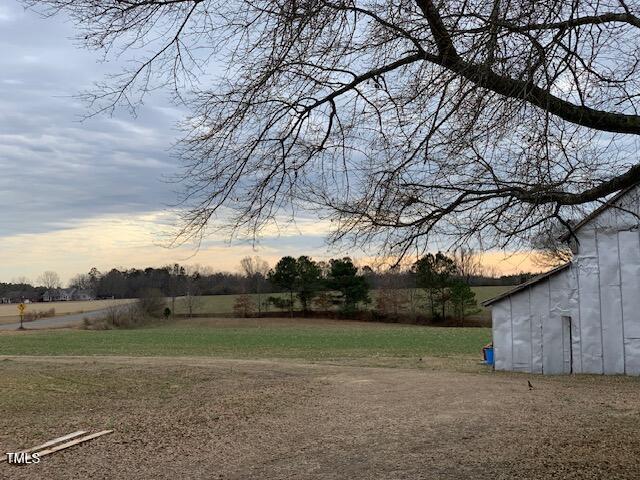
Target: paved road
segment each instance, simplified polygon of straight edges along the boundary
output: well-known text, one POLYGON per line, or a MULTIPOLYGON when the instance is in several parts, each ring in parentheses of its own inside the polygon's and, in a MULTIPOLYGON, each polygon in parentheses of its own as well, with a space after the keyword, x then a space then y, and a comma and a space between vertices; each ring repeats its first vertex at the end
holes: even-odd
MULTIPOLYGON (((25 329, 40 329, 55 328, 68 327, 80 325, 85 317, 93 318, 102 315, 107 309, 96 310, 96 311, 53 317, 45 318, 29 322, 24 322, 25 329)), ((14 330, 18 328, 20 324, 18 323, 8 324, 0 325, 0 330, 14 330)))

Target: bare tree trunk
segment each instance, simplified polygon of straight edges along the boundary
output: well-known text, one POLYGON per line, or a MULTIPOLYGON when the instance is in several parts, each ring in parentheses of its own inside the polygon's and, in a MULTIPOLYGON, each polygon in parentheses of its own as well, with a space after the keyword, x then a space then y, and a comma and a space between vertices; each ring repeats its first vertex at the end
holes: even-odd
POLYGON ((294 307, 293 300, 293 291, 290 291, 290 317, 293 318, 293 305, 294 307))
POLYGON ((260 284, 260 277, 257 277, 256 284, 257 299, 258 307, 258 317, 261 317, 262 309, 261 293, 260 284))
POLYGON ((432 320, 435 318, 435 305, 434 290, 433 288, 429 288, 429 295, 430 305, 432 320))

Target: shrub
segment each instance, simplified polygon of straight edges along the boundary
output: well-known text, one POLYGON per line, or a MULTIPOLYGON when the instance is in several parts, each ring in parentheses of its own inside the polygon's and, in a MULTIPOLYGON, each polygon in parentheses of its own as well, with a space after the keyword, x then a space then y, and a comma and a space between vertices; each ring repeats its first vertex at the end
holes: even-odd
POLYGON ((271 296, 266 300, 272 305, 279 310, 283 310, 290 311, 292 307, 292 303, 290 299, 283 298, 281 297, 271 296))
POLYGON ((83 321, 83 325, 85 329, 103 330, 115 328, 135 328, 159 321, 162 317, 165 306, 165 301, 159 292, 150 290, 144 293, 136 303, 128 305, 114 305, 107 308, 102 316, 93 318, 85 317, 83 321))
POLYGON ((87 330, 108 330, 114 328, 107 323, 106 317, 95 318, 83 317, 83 328, 87 330))
POLYGON ((55 317, 55 308, 50 309, 45 311, 28 311, 24 314, 23 321, 28 322, 36 320, 42 318, 55 317))
POLYGON ((254 303, 252 298, 248 295, 244 294, 236 297, 233 307, 234 315, 245 318, 252 316, 256 309, 255 303, 254 303))
POLYGON ((157 318, 162 317, 166 306, 166 301, 162 293, 159 289, 152 288, 148 288, 141 291, 138 296, 138 305, 142 313, 146 316, 157 318))
POLYGON ((316 308, 322 312, 326 312, 331 310, 335 303, 334 299, 329 293, 325 292, 321 292, 314 298, 313 303, 316 308))
POLYGON ((390 316, 396 318, 407 310, 409 302, 409 295, 403 289, 380 289, 376 297, 376 312, 384 318, 390 316))

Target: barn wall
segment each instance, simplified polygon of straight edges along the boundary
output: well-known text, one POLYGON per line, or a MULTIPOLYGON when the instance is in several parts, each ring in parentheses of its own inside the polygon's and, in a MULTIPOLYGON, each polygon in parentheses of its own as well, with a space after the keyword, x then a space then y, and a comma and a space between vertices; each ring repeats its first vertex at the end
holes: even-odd
POLYGON ((492 322, 493 334, 494 356, 494 363, 496 370, 503 370, 508 371, 512 370, 512 353, 513 347, 511 323, 511 301, 508 299, 498 302, 492 306, 492 322))
MULTIPOLYGON (((629 217, 629 213, 614 209, 610 209, 578 232, 579 250, 573 261, 575 295, 579 302, 572 302, 572 315, 577 317, 581 334, 580 365, 575 370, 583 373, 640 375, 640 236, 636 218, 634 224, 629 217)), ((624 208, 632 209, 638 206, 627 201, 624 208)))
POLYGON ((572 267, 576 272, 577 286, 577 311, 573 312, 579 321, 581 355, 581 373, 603 373, 602 324, 600 305, 600 289, 599 266, 595 231, 589 232, 585 231, 580 235, 579 253, 573 261, 572 267))
POLYGON ((576 373, 640 375, 640 226, 636 215, 640 215, 640 186, 616 201, 617 208, 607 208, 577 231, 578 249, 571 266, 499 301, 492 305, 497 370, 511 370, 535 373, 576 373))
POLYGON ((623 310, 623 321, 625 364, 626 374, 640 375, 640 289, 637 285, 640 281, 640 236, 637 231, 619 232, 620 248, 621 265, 620 273, 621 277, 621 291, 623 310))
POLYGON ((517 371, 531 373, 547 373, 552 374, 569 373, 566 370, 571 353, 570 347, 565 352, 562 324, 562 317, 570 314, 567 298, 569 271, 565 270, 554 275, 497 302, 492 305, 493 337, 496 370, 517 371))
POLYGON ((547 323, 543 325, 543 350, 545 353, 544 358, 543 373, 554 374, 571 373, 571 345, 568 331, 565 331, 563 317, 571 315, 568 309, 569 273, 568 269, 561 272, 548 278, 547 280, 549 292, 549 314, 547 319, 547 323))

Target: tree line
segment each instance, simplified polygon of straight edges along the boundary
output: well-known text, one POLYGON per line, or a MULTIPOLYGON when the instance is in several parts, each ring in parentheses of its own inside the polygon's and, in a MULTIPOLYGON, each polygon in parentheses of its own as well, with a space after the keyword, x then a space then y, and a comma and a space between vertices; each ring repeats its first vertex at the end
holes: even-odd
MULTIPOLYGON (((174 264, 158 267, 120 269, 114 268, 102 273, 96 268, 73 277, 69 283, 70 287, 89 291, 97 298, 136 298, 151 290, 171 299, 171 308, 174 312, 176 298, 185 298, 188 312, 193 312, 198 297, 205 295, 237 294, 235 309, 241 315, 261 315, 272 307, 287 311, 292 315, 297 308, 303 313, 335 311, 348 315, 373 302, 375 313, 383 317, 426 314, 433 319, 452 317, 463 319, 467 312, 474 309, 475 299, 471 287, 477 285, 513 285, 529 280, 533 273, 497 277, 481 265, 480 258, 473 250, 460 250, 449 254, 440 252, 423 256, 411 264, 384 268, 357 265, 348 257, 319 261, 303 255, 297 258, 284 256, 272 267, 260 257, 246 257, 241 260, 239 273, 219 272, 208 266, 174 264)), ((25 298, 37 299, 44 291, 62 285, 56 272, 47 271, 38 278, 39 287, 33 286, 25 277, 11 283, 0 283, 0 298, 7 292, 20 291, 25 298), (31 292, 32 296, 25 296, 24 292, 31 292)))
POLYGON ((470 280, 474 274, 464 256, 449 256, 439 251, 435 254, 427 254, 405 268, 394 267, 378 273, 368 266, 358 268, 349 257, 325 261, 315 261, 307 256, 294 257, 288 256, 281 258, 272 270, 267 270, 265 279, 287 295, 281 296, 270 296, 263 300, 259 290, 256 300, 244 294, 239 296, 234 307, 237 314, 247 316, 271 305, 294 314, 294 307, 297 300, 304 315, 313 310, 324 312, 337 309, 341 314, 352 315, 364 304, 371 303, 370 289, 376 288, 374 312, 381 317, 398 317, 402 315, 427 311, 432 320, 441 320, 452 316, 462 321, 469 310, 476 306, 475 294, 470 285, 470 280), (421 296, 416 291, 423 291, 421 296))
POLYGON ((268 271, 268 279, 272 284, 288 294, 288 298, 270 296, 267 301, 281 309, 288 309, 292 317, 294 306, 294 295, 300 303, 304 315, 311 310, 314 303, 324 311, 333 306, 337 306, 342 314, 353 314, 357 309, 359 304, 371 302, 369 292, 371 285, 349 257, 337 259, 332 259, 327 262, 317 262, 307 256, 301 256, 296 259, 290 256, 285 256, 278 261, 273 270, 268 271))

